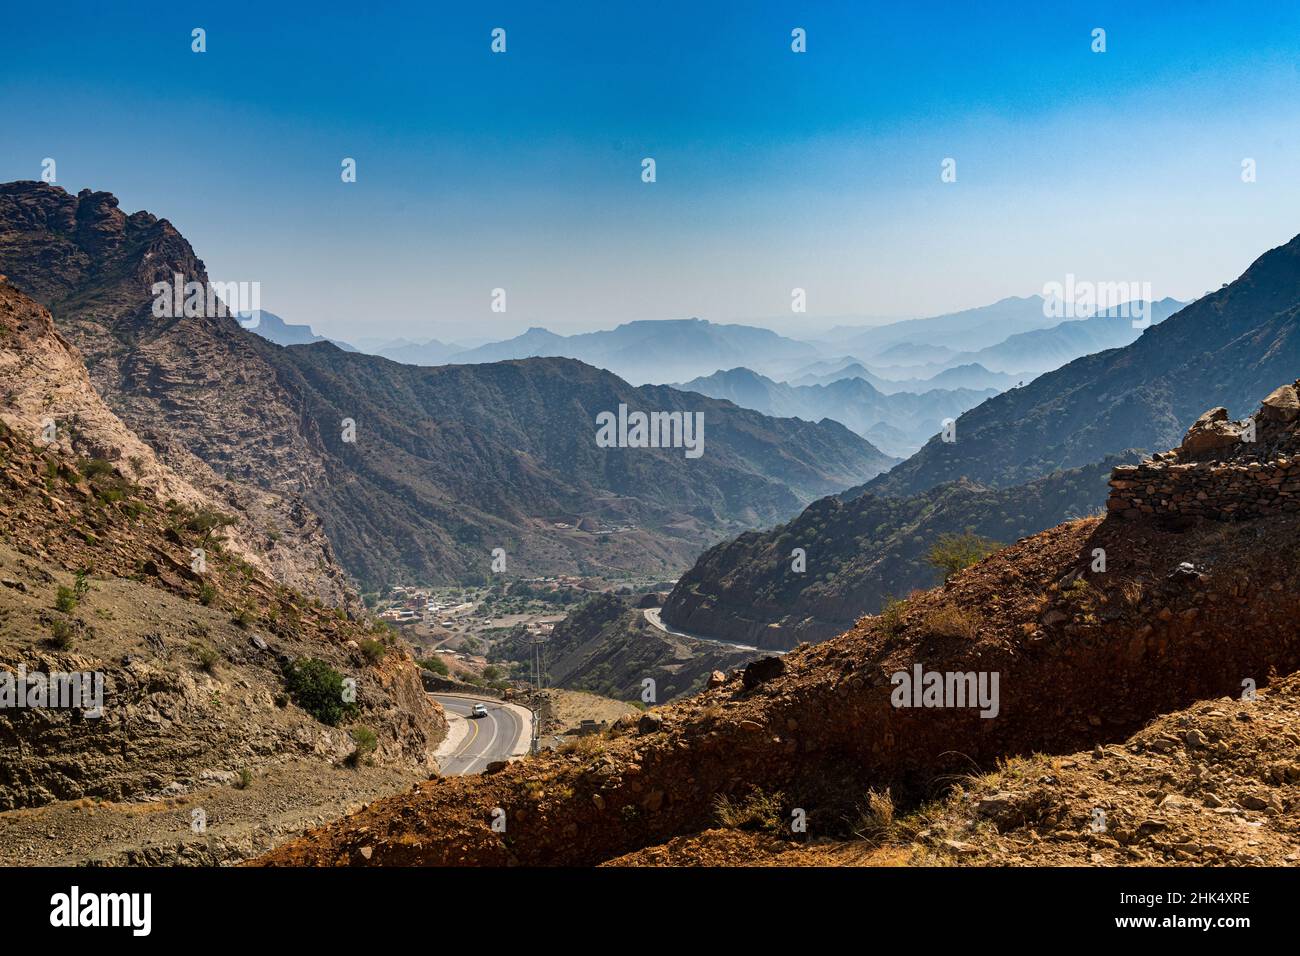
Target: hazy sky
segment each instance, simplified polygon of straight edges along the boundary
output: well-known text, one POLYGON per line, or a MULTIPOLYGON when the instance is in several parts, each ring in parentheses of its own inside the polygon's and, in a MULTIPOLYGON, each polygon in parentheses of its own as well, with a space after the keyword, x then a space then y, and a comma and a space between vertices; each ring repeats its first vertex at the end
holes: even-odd
POLYGON ((932 314, 1038 292, 1048 280, 1149 281, 1156 296, 1192 297, 1234 278, 1259 254, 1300 232, 1300 5, 1201 3, 622 3, 419 4, 398 12, 388 4, 59 4, 48 13, 8 16, 0 41, 0 181, 39 178, 44 157, 56 159, 59 186, 114 191, 126 212, 143 208, 171 220, 193 244, 214 279, 261 282, 263 307, 331 336, 503 337, 537 324, 568 333, 647 317, 755 321, 790 332, 833 323, 838 316, 932 314), (791 288, 807 289, 808 315, 790 315, 791 288), (357 183, 340 181, 342 158, 357 159, 357 183), (507 53, 490 52, 492 28, 506 29, 507 53), (507 313, 489 310, 494 287, 507 289, 507 313), (207 53, 191 52, 192 28, 207 30, 207 53), (807 30, 807 53, 791 52, 792 28, 807 30), (641 182, 642 158, 656 159, 657 183, 641 182), (957 182, 940 182, 941 161, 956 159, 957 182), (1106 53, 1091 52, 1093 28, 1106 29, 1106 53), (1244 158, 1255 159, 1258 182, 1242 183, 1244 158))

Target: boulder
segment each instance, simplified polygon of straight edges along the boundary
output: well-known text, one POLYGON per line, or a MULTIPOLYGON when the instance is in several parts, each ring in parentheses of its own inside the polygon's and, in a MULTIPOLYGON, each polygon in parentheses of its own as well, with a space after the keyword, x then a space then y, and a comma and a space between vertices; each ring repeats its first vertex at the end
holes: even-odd
POLYGON ((1300 418, 1300 392, 1295 385, 1284 385, 1275 390, 1263 400, 1259 416, 1264 420, 1288 423, 1300 418))
POLYGON ((776 656, 769 656, 755 660, 745 667, 742 676, 742 682, 745 689, 751 689, 784 673, 785 667, 783 658, 776 656))
POLYGON ((1228 413, 1225 407, 1217 407, 1206 412, 1189 428, 1178 451, 1180 459, 1202 457, 1226 450, 1238 444, 1243 430, 1240 424, 1228 420, 1228 413))
POLYGON ((661 729, 663 718, 659 715, 652 712, 648 712, 640 716, 637 726, 638 733, 644 735, 656 732, 661 729))

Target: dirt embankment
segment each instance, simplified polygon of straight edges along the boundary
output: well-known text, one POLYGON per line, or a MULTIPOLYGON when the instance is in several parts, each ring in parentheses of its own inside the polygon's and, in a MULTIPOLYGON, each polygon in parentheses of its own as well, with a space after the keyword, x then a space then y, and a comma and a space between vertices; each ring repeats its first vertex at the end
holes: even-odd
POLYGON ((478 782, 434 781, 284 846, 264 859, 271 864, 592 864, 715 826, 718 796, 742 802, 756 794, 780 794, 786 805, 804 809, 810 833, 843 834, 869 789, 887 789, 905 809, 933 796, 955 778, 992 769, 1002 756, 1066 753, 1123 741, 1153 718, 1200 701, 1238 694, 1247 679, 1260 687, 1300 666, 1299 520, 1287 517, 1265 523, 1207 524, 1177 534, 1135 523, 1082 519, 1018 542, 936 588, 824 644, 799 649, 748 682, 740 677, 643 718, 637 731, 574 751, 531 758, 478 782), (973 707, 894 707, 891 676, 920 666, 927 672, 971 672, 999 676, 996 716, 985 718, 973 707), (1103 551, 1106 570, 1093 571, 1103 551))
POLYGON ((1256 698, 1224 697, 1163 716, 1123 743, 1060 756, 1037 755, 1006 760, 992 773, 964 778, 946 797, 903 813, 885 793, 866 794, 849 823, 852 840, 792 832, 787 818, 777 811, 765 819, 748 807, 750 818, 650 847, 608 861, 608 865, 957 866, 1294 865, 1300 863, 1300 679, 1300 673, 1258 692, 1256 698))
MULTIPOLYGON (((76 801, 99 804, 155 804, 249 784, 260 797, 241 801, 250 825, 275 816, 279 828, 236 844, 249 854, 272 845, 266 833, 282 836, 362 803, 362 794, 388 793, 435 770, 432 752, 447 729, 442 709, 423 692, 417 666, 399 643, 273 582, 224 546, 212 526, 215 513, 161 500, 133 480, 128 466, 37 447, 0 422, 0 692, 0 811, 16 812, 25 822, 0 812, 0 831, 30 850, 23 863, 68 861, 69 844, 45 836, 38 807, 55 819, 76 801), (322 724, 287 686, 285 667, 307 659, 318 660, 356 683, 355 706, 335 725, 322 724), (96 673, 102 680, 103 716, 89 716, 82 707, 52 706, 10 693, 23 670, 30 678, 57 673, 96 673), (291 785, 302 790, 318 767, 320 792, 301 803, 311 811, 287 816, 264 781, 290 782, 279 770, 291 762, 301 767, 291 785), (329 776, 359 750, 375 770, 374 786, 345 787, 329 776), (204 551, 206 563, 196 571, 194 550, 204 551)), ((140 814, 116 848, 117 859, 130 860, 134 835, 146 843, 173 833, 142 827, 152 816, 140 814)), ((107 843, 87 837, 80 845, 95 860, 107 843)), ((88 824, 69 828, 69 833, 99 833, 88 824)), ((228 858, 220 853, 203 858, 210 863, 228 858)))

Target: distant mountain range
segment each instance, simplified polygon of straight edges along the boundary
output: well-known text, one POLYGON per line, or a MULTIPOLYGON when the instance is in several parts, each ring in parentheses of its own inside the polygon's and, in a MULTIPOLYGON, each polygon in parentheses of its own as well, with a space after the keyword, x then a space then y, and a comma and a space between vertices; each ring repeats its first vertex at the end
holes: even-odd
POLYGON ((241 328, 233 317, 160 318, 152 314, 152 285, 174 277, 206 284, 206 270, 186 240, 168 222, 143 211, 125 216, 112 195, 85 190, 76 196, 41 182, 0 185, 0 274, 51 310, 60 331, 77 345, 100 395, 179 474, 262 530, 275 572, 332 601, 345 597, 339 563, 366 588, 400 580, 444 583, 485 578, 494 548, 506 548, 512 570, 536 573, 680 569, 704 545, 742 529, 785 519, 814 498, 858 483, 896 463, 843 425, 779 419, 666 387, 634 388, 608 372, 561 357, 427 369, 342 350, 327 341, 285 348, 241 328), (602 447, 596 443, 596 415, 622 406, 639 411, 702 413, 706 427, 703 457, 686 458, 681 448, 602 447))
POLYGON ((406 364, 432 366, 445 364, 454 356, 468 351, 463 347, 433 339, 423 342, 415 342, 400 340, 381 345, 373 349, 363 349, 373 354, 406 364))
MULTIPOLYGON (((759 327, 717 324, 698 319, 630 322, 613 329, 565 336, 537 326, 511 339, 472 346, 432 339, 426 341, 366 339, 358 343, 359 350, 411 365, 477 364, 531 357, 570 357, 610 371, 633 383, 666 382, 684 378, 705 378, 726 368, 745 367, 770 379, 796 386, 827 385, 845 378, 860 378, 884 394, 963 388, 1005 390, 1081 356, 1131 343, 1140 333, 1119 309, 1082 319, 1060 321, 1040 295, 1002 300, 992 305, 941 316, 904 320, 853 332, 840 328, 835 342, 800 342, 759 327)), ((260 324, 243 317, 245 327, 282 346, 326 341, 306 325, 290 325, 271 313, 264 313, 260 324)), ((1184 303, 1168 298, 1144 306, 1153 325, 1177 311, 1184 303)), ((353 344, 334 342, 346 351, 357 351, 353 344)))
POLYGON ((356 352, 358 349, 344 342, 315 334, 309 325, 287 323, 279 316, 264 310, 258 310, 251 312, 238 314, 239 322, 244 328, 282 346, 301 345, 329 341, 345 351, 356 352))
POLYGON ((678 320, 639 321, 622 324, 614 329, 562 336, 537 327, 508 340, 457 353, 447 360, 460 365, 541 356, 566 356, 609 371, 634 384, 680 381, 744 363, 761 369, 776 361, 810 361, 818 357, 818 350, 810 344, 783 337, 769 330, 750 326, 718 324, 695 318, 678 320))
POLYGON ((1061 319, 1051 317, 1040 295, 1025 297, 1009 297, 989 305, 932 317, 905 320, 868 329, 858 333, 838 336, 833 343, 835 351, 860 356, 870 362, 892 351, 895 357, 889 365, 925 364, 903 358, 911 354, 924 355, 938 345, 952 352, 978 350, 995 344, 1012 335, 1058 324, 1061 319))
POLYGON ((747 368, 734 368, 676 386, 683 390, 729 400, 740 406, 775 416, 800 418, 812 421, 831 419, 845 425, 890 455, 908 456, 939 431, 945 418, 954 418, 997 392, 993 389, 932 389, 919 394, 904 392, 887 395, 878 390, 865 378, 847 377, 837 379, 828 384, 794 386, 774 381, 747 368))
POLYGON ((969 362, 994 371, 1038 374, 1061 366, 1078 357, 1128 345, 1137 340, 1142 330, 1134 327, 1130 316, 1137 307, 1153 326, 1163 321, 1187 305, 1170 297, 1151 303, 1129 303, 1127 309, 1113 308, 1088 318, 1066 321, 1051 327, 1011 335, 1000 343, 972 352, 959 353, 951 358, 950 362, 969 362))
POLYGON ((963 476, 998 488, 1018 484, 1063 468, 1079 467, 1126 448, 1163 449, 1178 445, 1187 427, 1208 405, 1219 404, 1238 416, 1251 412, 1279 381, 1294 379, 1300 358, 1300 243, 1299 237, 1260 256, 1238 279, 1146 329, 1131 345, 1079 358, 1016 389, 1002 393, 959 417, 953 443, 931 440, 911 459, 870 484, 873 492, 907 496, 963 476))
POLYGON ((788 380, 790 385, 827 385, 846 378, 861 378, 883 393, 912 392, 917 393, 943 388, 991 389, 1001 391, 1023 382, 1023 376, 990 371, 977 363, 958 365, 939 371, 927 379, 911 378, 893 380, 882 376, 883 369, 872 370, 856 359, 846 358, 815 363, 793 372, 788 380))

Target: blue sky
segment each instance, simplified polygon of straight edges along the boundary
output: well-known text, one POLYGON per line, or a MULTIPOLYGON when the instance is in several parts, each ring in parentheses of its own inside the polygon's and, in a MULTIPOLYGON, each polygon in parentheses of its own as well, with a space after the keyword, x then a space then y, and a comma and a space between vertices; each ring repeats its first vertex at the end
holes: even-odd
POLYGON ((857 316, 932 314, 1036 292, 1069 273, 1096 281, 1149 281, 1156 296, 1192 297, 1236 277, 1259 253, 1300 233, 1300 5, 1177 3, 612 3, 426 4, 374 12, 362 4, 103 4, 61 3, 50 16, 10 17, 0 41, 0 181, 39 178, 42 158, 55 158, 60 186, 114 191, 127 212, 143 208, 170 219, 192 242, 214 279, 261 282, 263 307, 336 336, 501 337, 540 324, 565 333, 635 319, 698 316, 719 321, 753 321, 796 334, 857 316), (808 315, 790 314, 791 288, 807 289, 808 315), (808 53, 790 51, 791 28, 806 28, 808 53), (192 28, 207 29, 207 53, 190 52, 192 28), (507 30, 507 53, 490 53, 492 28, 507 30), (340 182, 342 158, 357 159, 357 183, 340 182), (494 287, 507 289, 507 313, 489 311, 494 287), (943 158, 957 159, 957 182, 939 181, 943 158), (641 159, 656 159, 658 182, 641 182, 641 159), (1093 28, 1106 29, 1107 52, 1090 52, 1093 28), (1256 160, 1258 182, 1241 182, 1242 159, 1256 160))

